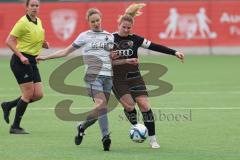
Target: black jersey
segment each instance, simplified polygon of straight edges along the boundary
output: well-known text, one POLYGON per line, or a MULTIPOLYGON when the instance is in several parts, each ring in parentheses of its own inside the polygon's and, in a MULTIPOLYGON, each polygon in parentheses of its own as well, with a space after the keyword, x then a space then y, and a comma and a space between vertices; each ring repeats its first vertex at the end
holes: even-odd
POLYGON ((138 58, 138 53, 137 55, 138 48, 142 46, 144 39, 144 38, 133 34, 126 37, 122 37, 120 36, 116 33, 114 33, 114 41, 116 44, 116 49, 115 49, 118 53, 120 55, 121 59, 134 58, 138 58))
MULTIPOLYGON (((145 39, 144 38, 134 34, 129 35, 126 37, 122 37, 117 34, 119 33, 114 33, 114 42, 116 45, 115 49, 120 57, 117 59, 125 59, 134 58, 138 58, 138 48, 141 47, 145 39)), ((114 77, 119 77, 117 78, 124 77, 125 77, 128 72, 135 72, 139 71, 138 66, 139 65, 123 64, 121 65, 117 65, 113 66, 113 73, 114 77)))

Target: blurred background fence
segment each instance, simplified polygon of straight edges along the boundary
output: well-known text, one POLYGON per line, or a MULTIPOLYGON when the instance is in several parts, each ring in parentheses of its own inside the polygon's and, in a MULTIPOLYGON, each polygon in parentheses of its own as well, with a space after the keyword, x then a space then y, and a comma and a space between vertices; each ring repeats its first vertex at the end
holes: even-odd
MULTIPOLYGON (((194 1, 180 1, 182 0, 164 1, 153 0, 145 1, 101 1, 85 0, 77 1, 47 0, 42 0, 41 3, 39 16, 42 20, 46 34, 46 38, 50 43, 52 48, 62 48, 68 45, 77 37, 79 33, 87 29, 88 25, 85 19, 85 14, 88 8, 93 7, 99 8, 103 14, 103 28, 110 32, 115 32, 118 26, 117 23, 118 16, 124 13, 124 11, 129 4, 136 2, 143 2, 148 5, 143 10, 143 14, 135 19, 134 33, 141 35, 154 42, 180 49, 189 54, 240 54, 240 1, 236 0, 216 0, 202 1, 198 0, 194 1)), ((25 10, 23 1, 4 0, 0 0, 0 49, 1 47, 0 54, 8 54, 9 50, 6 47, 5 40, 13 26, 19 18, 25 14, 25 10)), ((145 51, 149 54, 153 52, 145 51)))

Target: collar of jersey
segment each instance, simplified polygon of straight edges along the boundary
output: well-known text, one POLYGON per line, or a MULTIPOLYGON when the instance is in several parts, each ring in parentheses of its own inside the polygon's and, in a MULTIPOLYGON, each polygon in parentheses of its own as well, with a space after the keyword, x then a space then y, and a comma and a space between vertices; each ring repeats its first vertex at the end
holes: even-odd
POLYGON ((36 25, 37 25, 37 19, 36 17, 36 21, 33 21, 27 13, 26 16, 28 20, 36 25))

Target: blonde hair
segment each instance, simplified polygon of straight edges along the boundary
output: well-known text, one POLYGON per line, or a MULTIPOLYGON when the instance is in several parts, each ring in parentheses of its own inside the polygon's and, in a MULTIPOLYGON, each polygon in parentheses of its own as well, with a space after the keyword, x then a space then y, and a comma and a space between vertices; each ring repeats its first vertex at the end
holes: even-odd
POLYGON ((89 17, 93 15, 93 14, 97 14, 101 16, 99 17, 102 17, 102 13, 100 12, 101 11, 96 8, 92 8, 88 9, 88 10, 86 14, 86 19, 89 20, 89 17))
POLYGON ((134 23, 134 18, 137 16, 139 16, 143 13, 139 11, 142 9, 145 6, 147 5, 144 3, 133 3, 135 4, 131 4, 125 11, 124 15, 120 15, 118 21, 118 23, 122 23, 122 21, 127 21, 131 23, 134 23))

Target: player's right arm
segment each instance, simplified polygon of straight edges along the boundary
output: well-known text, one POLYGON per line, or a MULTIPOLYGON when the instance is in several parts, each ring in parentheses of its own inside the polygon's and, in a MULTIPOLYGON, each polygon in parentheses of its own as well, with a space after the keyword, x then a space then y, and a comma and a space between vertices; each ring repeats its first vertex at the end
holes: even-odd
POLYGON ((138 65, 139 63, 138 59, 136 58, 130 58, 128 59, 121 59, 113 60, 112 63, 114 65, 131 64, 134 65, 138 65))
POLYGON ((68 55, 77 49, 78 48, 75 48, 72 44, 70 45, 64 49, 62 50, 60 50, 52 54, 44 56, 40 56, 36 57, 37 62, 38 61, 52 59, 63 57, 67 56, 68 55))
POLYGON ((16 46, 17 46, 17 38, 19 38, 24 35, 26 31, 25 29, 25 25, 23 21, 19 20, 15 25, 10 33, 7 38, 6 41, 7 46, 17 55, 23 64, 29 64, 29 62, 27 58, 23 56, 19 50, 18 50, 16 46))
POLYGON ((36 57, 37 62, 38 61, 50 59, 53 59, 67 56, 68 55, 71 53, 84 45, 85 45, 85 32, 83 33, 81 33, 72 44, 65 48, 66 49, 60 50, 52 54, 44 56, 40 56, 36 57))
POLYGON ((13 36, 14 35, 9 35, 6 40, 6 43, 8 46, 14 53, 15 54, 17 55, 23 64, 29 64, 29 62, 27 58, 22 55, 20 51, 16 48, 17 42, 17 37, 13 36))

